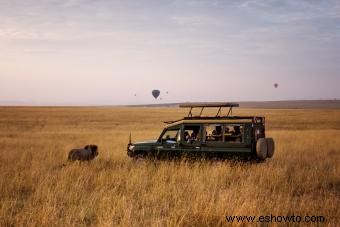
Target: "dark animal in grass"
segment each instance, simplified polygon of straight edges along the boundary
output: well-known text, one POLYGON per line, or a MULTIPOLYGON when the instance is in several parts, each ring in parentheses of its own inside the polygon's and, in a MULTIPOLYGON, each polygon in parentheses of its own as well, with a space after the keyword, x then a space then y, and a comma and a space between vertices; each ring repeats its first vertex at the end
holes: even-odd
POLYGON ((84 161, 88 161, 93 160, 97 155, 98 157, 98 146, 96 145, 87 145, 82 149, 73 149, 69 152, 68 159, 70 161, 77 161, 75 160, 84 161))

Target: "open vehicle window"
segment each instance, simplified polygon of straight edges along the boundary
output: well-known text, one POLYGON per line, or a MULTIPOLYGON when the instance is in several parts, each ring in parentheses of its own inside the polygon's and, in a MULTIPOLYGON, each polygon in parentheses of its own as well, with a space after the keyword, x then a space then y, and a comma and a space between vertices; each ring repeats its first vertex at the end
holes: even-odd
POLYGON ((222 136, 222 125, 220 124, 210 124, 205 126, 205 141, 208 142, 222 142, 223 137, 222 136))
POLYGON ((209 124, 205 125, 205 141, 208 142, 216 142, 235 143, 243 143, 244 141, 244 126, 241 124, 209 124))
POLYGON ((201 126, 197 125, 186 125, 184 128, 184 141, 188 143, 195 143, 201 141, 201 126))
POLYGON ((180 129, 169 129, 163 134, 162 139, 164 141, 172 141, 176 142, 180 140, 180 129))
POLYGON ((240 124, 233 124, 231 125, 225 125, 224 128, 224 141, 228 143, 240 143, 244 142, 244 126, 240 124))

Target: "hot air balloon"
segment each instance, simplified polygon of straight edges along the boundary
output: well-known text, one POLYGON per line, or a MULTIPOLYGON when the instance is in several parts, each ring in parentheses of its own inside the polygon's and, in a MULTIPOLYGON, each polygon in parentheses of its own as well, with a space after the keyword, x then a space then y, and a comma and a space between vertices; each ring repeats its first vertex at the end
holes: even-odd
POLYGON ((159 97, 160 93, 160 91, 158 90, 153 90, 152 93, 153 97, 156 99, 159 97))
POLYGON ((278 88, 278 83, 274 83, 274 87, 277 88, 278 88))

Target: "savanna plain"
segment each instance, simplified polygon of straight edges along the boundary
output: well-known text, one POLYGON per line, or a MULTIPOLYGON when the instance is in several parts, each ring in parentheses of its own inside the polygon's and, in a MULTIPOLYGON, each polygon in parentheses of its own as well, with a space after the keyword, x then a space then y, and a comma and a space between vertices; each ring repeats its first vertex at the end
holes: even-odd
POLYGON ((227 223, 226 215, 321 215, 325 217, 325 223, 313 223, 322 226, 340 226, 340 110, 294 109, 238 109, 233 112, 237 115, 262 115, 266 117, 267 136, 273 137, 276 143, 276 152, 273 158, 261 163, 243 162, 235 160, 217 161, 134 161, 125 155, 130 131, 133 141, 153 139, 158 137, 164 125, 163 121, 179 119, 186 114, 184 110, 176 108, 108 107, 85 108, 41 107, 0 107, 0 226, 219 226, 242 225, 242 223, 227 223), (99 148, 99 156, 90 163, 67 163, 67 156, 70 149, 84 146, 88 144, 97 144, 99 148))

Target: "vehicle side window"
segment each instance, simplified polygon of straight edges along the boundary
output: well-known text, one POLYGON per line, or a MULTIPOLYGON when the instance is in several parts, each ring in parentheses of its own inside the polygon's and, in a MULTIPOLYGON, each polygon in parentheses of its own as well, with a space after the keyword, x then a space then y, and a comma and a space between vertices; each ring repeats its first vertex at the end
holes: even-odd
POLYGON ((210 124, 205 126, 205 141, 208 142, 214 141, 215 142, 221 142, 223 141, 222 132, 222 128, 223 128, 221 124, 210 124))
POLYGON ((176 141, 180 140, 180 129, 176 128, 178 129, 169 129, 163 134, 162 139, 164 141, 170 140, 171 141, 178 142, 176 141))
POLYGON ((243 143, 244 141, 244 125, 238 124, 233 124, 231 125, 225 125, 224 128, 224 141, 228 143, 243 143))
POLYGON ((205 125, 205 141, 208 142, 216 142, 235 143, 243 143, 244 141, 244 125, 240 124, 209 124, 205 125))
POLYGON ((184 141, 188 143, 193 143, 201 141, 201 126, 197 125, 185 125, 184 128, 184 141))

